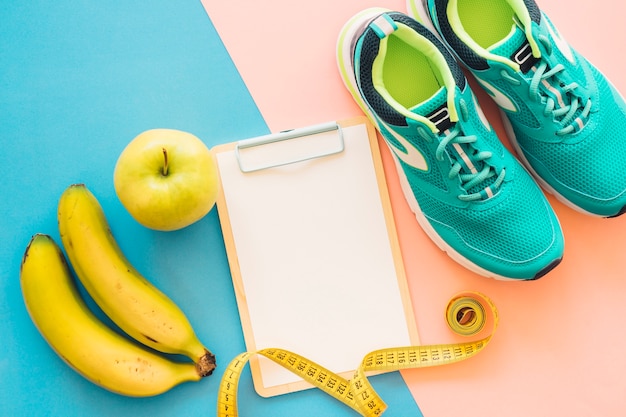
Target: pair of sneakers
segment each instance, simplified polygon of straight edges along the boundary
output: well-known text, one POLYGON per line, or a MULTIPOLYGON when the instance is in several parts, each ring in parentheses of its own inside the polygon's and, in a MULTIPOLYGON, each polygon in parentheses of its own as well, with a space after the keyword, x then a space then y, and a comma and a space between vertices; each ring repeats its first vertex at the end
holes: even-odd
POLYGON ((421 227, 436 244, 458 262, 478 274, 499 279, 532 280, 544 276, 561 262, 565 245, 559 221, 538 184, 575 210, 601 217, 615 217, 626 211, 626 103, 604 75, 565 42, 554 26, 533 0, 422 0, 408 0, 409 14, 378 8, 367 9, 352 17, 341 30, 337 46, 337 59, 341 77, 352 96, 380 132, 393 154, 404 194, 421 227), (460 65, 468 69, 501 108, 505 129, 520 161, 509 153, 482 112, 460 65))

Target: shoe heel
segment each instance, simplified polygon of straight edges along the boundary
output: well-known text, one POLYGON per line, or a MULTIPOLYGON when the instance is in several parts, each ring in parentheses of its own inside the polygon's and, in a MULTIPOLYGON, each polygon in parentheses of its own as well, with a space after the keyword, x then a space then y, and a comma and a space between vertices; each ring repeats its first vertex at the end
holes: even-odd
POLYGON ((406 0, 406 7, 408 15, 426 27, 435 34, 438 34, 431 20, 428 10, 428 0, 406 0))
POLYGON ((365 103, 360 97, 353 67, 352 57, 354 45, 353 44, 356 34, 361 32, 376 18, 382 14, 392 10, 376 7, 366 9, 356 14, 346 22, 340 31, 337 42, 336 51, 336 55, 337 63, 342 80, 349 91, 363 112, 371 117, 370 113, 365 103))

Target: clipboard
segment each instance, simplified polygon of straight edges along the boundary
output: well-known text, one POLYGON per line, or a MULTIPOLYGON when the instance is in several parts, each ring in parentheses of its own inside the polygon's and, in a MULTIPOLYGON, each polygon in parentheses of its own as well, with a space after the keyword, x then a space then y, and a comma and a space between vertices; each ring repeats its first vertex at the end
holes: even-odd
MULTIPOLYGON (((375 349, 419 344, 417 329, 407 284, 375 130, 366 117, 306 127, 213 147, 221 182, 217 206, 247 351, 251 352, 274 347, 286 349, 304 356, 349 379, 364 356, 375 349)), ((311 388, 310 384, 266 358, 256 354, 249 360, 255 389, 260 396, 268 397, 311 388)))

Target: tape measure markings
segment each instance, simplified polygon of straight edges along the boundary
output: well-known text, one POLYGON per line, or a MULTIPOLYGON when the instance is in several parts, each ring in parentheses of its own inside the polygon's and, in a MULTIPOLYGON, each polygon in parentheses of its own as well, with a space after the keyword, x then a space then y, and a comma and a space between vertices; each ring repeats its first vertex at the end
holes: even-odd
POLYGON ((238 417, 237 392, 240 376, 245 366, 254 354, 262 355, 297 375, 309 383, 350 407, 363 416, 367 417, 380 416, 388 407, 373 388, 367 377, 367 373, 394 371, 443 365, 457 362, 470 358, 484 349, 489 342, 498 325, 497 309, 490 299, 481 293, 471 292, 460 294, 452 298, 446 308, 446 321, 451 329, 459 335, 470 336, 480 332, 487 321, 483 301, 493 315, 492 333, 478 341, 419 346, 396 347, 377 350, 369 353, 363 358, 352 379, 348 380, 324 367, 302 356, 284 349, 276 348, 268 348, 253 352, 244 352, 233 359, 226 369, 219 387, 217 410, 218 417, 238 417))

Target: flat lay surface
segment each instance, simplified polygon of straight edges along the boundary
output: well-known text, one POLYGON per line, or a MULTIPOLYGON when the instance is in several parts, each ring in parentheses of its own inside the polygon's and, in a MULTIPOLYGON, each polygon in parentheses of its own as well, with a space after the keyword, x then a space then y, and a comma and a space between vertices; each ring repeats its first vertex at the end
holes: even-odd
MULTIPOLYGON (((407 12, 404 0, 295 2, 276 0, 263 2, 155 1, 142 5, 131 2, 51 2, 3 3, 0 10, 0 128, 3 146, 0 161, 5 176, 0 188, 5 199, 0 218, 0 316, 4 349, 0 358, 2 415, 214 415, 219 380, 229 360, 246 350, 217 210, 192 226, 173 232, 156 232, 137 224, 115 195, 113 172, 117 158, 131 139, 147 129, 168 128, 191 132, 210 147, 273 132, 363 115, 340 79, 335 56, 337 37, 347 19, 369 6, 407 12), (30 237, 38 231, 59 239, 56 215, 58 199, 67 185, 84 182, 102 203, 117 241, 131 262, 184 309, 200 338, 217 356, 219 365, 214 375, 197 383, 186 383, 156 398, 129 398, 107 392, 79 376, 52 351, 35 328, 25 309, 19 283, 20 261, 30 237)), ((579 213, 548 196, 563 229, 565 249, 562 263, 546 276, 535 282, 501 282, 470 273, 436 248, 420 228, 404 198, 388 147, 379 141, 420 342, 426 345, 466 340, 452 334, 444 322, 444 308, 452 296, 461 291, 481 291, 497 305, 501 321, 488 347, 474 358, 447 366, 404 371, 373 377, 371 382, 389 406, 386 415, 465 416, 620 416, 625 408, 626 337, 622 330, 621 310, 626 294, 626 279, 621 260, 626 244, 626 216, 613 219, 592 218, 579 213)), ((626 59, 620 48, 626 37, 622 21, 626 7, 616 0, 600 2, 537 0, 565 39, 602 71, 622 93, 626 93, 626 59)), ((319 391, 311 390, 265 399, 256 395, 249 371, 245 371, 239 389, 240 416, 283 416, 356 415, 353 411, 319 391)), ((496 105, 468 74, 468 79, 482 107, 506 147, 510 147, 496 105)))
MULTIPOLYGON (((548 196, 560 221, 565 240, 564 262, 540 281, 515 283, 492 281, 467 272, 434 247, 424 235, 404 201, 389 153, 386 160, 387 176, 421 341, 424 345, 452 340, 442 318, 443 308, 452 294, 465 289, 479 290, 492 297, 500 311, 501 323, 489 348, 476 358, 452 366, 402 372, 424 415, 540 415, 618 415, 626 404, 621 393, 625 387, 621 376, 626 366, 621 351, 626 342, 620 330, 619 313, 626 291, 620 255, 626 246, 626 219, 620 218, 609 220, 584 217, 548 196)), ((228 3, 205 1, 204 5, 269 127, 274 131, 362 113, 339 78, 333 52, 339 31, 350 17, 367 7, 382 7, 393 10, 407 11, 404 1, 370 1, 320 2, 297 4, 277 0, 244 8, 228 3), (262 48, 250 41, 252 35, 273 46, 262 48)), ((625 7, 616 1, 596 3, 573 1, 565 5, 558 1, 545 0, 537 3, 546 12, 568 42, 604 72, 621 92, 626 91, 626 59, 615 47, 626 38, 616 17, 625 7)), ((506 141, 497 108, 470 78, 483 109, 505 143, 506 141)))
MULTIPOLYGON (((13 3, 0 5, 1 73, 0 126, 4 145, 0 161, 11 179, 3 182, 0 189, 11 201, 0 215, 0 230, 5 241, 0 249, 0 315, 4 347, 0 362, 2 373, 0 395, 1 415, 91 416, 129 415, 173 416, 198 414, 215 415, 219 381, 229 361, 246 350, 218 216, 215 208, 197 224, 175 232, 157 232, 139 225, 124 208, 115 193, 113 175, 116 161, 127 144, 141 132, 160 127, 191 132, 211 147, 270 132, 201 4, 195 0, 175 4, 164 0, 143 4, 122 1, 108 7, 99 2, 61 1, 51 5, 46 2, 13 3), (83 378, 67 366, 50 348, 32 323, 23 302, 20 286, 20 262, 30 238, 35 233, 48 233, 60 244, 56 207, 64 190, 72 183, 85 183, 100 202, 121 249, 132 264, 183 309, 202 342, 217 355, 218 367, 213 375, 199 382, 183 384, 160 396, 149 398, 131 398, 110 393, 83 378)), ((336 415, 353 411, 325 394, 311 390, 265 400, 255 393, 247 367, 239 387, 241 415, 336 415)), ((387 401, 402 404, 402 408, 387 414, 401 416, 402 410, 419 413, 413 397, 398 372, 374 378, 378 390, 387 401)))

